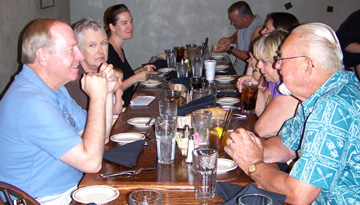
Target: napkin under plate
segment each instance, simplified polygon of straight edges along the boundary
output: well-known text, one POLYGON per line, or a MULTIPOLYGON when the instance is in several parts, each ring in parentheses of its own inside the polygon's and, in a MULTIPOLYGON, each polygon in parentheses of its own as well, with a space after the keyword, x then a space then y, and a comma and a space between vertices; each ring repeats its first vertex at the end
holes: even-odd
POLYGON ((103 158, 107 160, 126 167, 131 168, 135 166, 136 166, 137 159, 139 155, 142 151, 144 147, 144 140, 139 140, 134 142, 123 145, 110 150, 104 152, 103 158))

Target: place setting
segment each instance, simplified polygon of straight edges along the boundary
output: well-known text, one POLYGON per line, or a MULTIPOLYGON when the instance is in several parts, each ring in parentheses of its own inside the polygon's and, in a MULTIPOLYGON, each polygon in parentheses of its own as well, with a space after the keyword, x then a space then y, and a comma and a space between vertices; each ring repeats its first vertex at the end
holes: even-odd
POLYGON ((218 75, 215 77, 215 81, 220 82, 218 83, 226 84, 230 83, 235 80, 235 77, 233 76, 222 75, 218 75))

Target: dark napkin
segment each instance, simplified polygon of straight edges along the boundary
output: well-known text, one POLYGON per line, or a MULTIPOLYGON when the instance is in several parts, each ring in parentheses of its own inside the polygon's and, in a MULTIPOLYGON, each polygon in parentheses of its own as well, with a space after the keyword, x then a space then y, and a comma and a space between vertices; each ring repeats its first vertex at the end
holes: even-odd
POLYGON ((196 110, 215 106, 215 97, 212 95, 208 95, 206 96, 196 100, 192 101, 186 105, 179 107, 177 113, 178 116, 186 116, 187 114, 192 112, 196 110))
POLYGON ((238 185, 222 182, 217 182, 216 185, 216 191, 219 196, 226 201, 223 205, 230 205, 237 204, 237 201, 240 196, 247 194, 262 194, 268 196, 272 199, 273 203, 273 205, 283 205, 285 201, 286 197, 285 195, 259 189, 255 184, 251 183, 245 187, 240 185, 238 185))
MULTIPOLYGON (((162 68, 168 67, 167 66, 167 61, 163 59, 157 59, 157 60, 151 63, 147 63, 150 64, 152 64, 156 66, 157 69, 162 68)), ((146 65, 148 64, 143 64, 146 65)))
POLYGON ((187 77, 182 77, 174 79, 171 83, 174 84, 181 84, 185 86, 188 90, 191 90, 190 83, 190 79, 187 77))
POLYGON ((103 158, 107 160, 126 167, 131 168, 135 166, 139 155, 142 151, 144 146, 144 140, 139 140, 134 142, 123 145, 110 150, 104 152, 103 158))
POLYGON ((177 72, 173 70, 173 71, 168 72, 170 73, 165 74, 166 80, 169 80, 177 78, 177 72))

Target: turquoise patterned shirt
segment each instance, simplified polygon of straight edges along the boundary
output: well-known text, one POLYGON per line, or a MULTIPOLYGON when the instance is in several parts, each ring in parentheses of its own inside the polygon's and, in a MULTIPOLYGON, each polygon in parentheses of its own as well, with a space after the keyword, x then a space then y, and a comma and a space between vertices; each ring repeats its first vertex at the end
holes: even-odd
POLYGON ((294 151, 298 151, 299 158, 294 165, 289 175, 294 178, 321 188, 323 189, 313 204, 360 204, 360 99, 360 84, 354 73, 340 70, 330 78, 308 99, 300 104, 294 117, 286 121, 279 134, 285 146, 294 151))

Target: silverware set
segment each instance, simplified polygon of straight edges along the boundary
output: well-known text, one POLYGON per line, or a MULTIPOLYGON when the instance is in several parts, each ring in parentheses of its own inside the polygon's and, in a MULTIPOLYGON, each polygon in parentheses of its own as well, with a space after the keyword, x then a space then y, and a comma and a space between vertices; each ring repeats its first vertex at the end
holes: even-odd
POLYGON ((131 176, 140 174, 143 171, 147 171, 157 169, 156 167, 153 167, 149 168, 141 168, 134 170, 123 171, 110 173, 100 174, 101 177, 104 178, 116 176, 125 175, 131 176))

